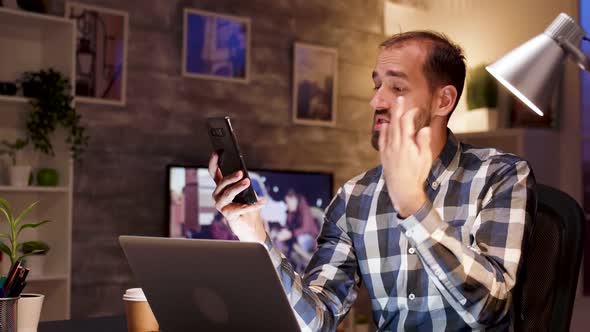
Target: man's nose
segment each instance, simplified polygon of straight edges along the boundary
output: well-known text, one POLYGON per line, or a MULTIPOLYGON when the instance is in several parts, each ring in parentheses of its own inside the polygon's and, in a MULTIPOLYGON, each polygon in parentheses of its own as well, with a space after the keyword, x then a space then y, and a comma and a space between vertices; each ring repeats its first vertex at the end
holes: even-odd
POLYGON ((370 104, 373 110, 382 109, 388 109, 390 108, 390 104, 388 101, 381 88, 380 88, 376 90, 374 95, 370 102, 370 104))

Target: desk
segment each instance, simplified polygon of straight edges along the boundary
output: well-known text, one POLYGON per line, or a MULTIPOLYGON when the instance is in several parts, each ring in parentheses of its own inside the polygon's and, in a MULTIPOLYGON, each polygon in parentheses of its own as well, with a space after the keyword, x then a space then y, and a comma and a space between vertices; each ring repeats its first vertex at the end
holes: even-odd
POLYGON ((54 321, 40 322, 38 332, 77 332, 81 331, 88 332, 103 332, 107 331, 112 332, 127 332, 127 328, 125 316, 121 315, 122 316, 112 316, 92 318, 73 320, 54 321))

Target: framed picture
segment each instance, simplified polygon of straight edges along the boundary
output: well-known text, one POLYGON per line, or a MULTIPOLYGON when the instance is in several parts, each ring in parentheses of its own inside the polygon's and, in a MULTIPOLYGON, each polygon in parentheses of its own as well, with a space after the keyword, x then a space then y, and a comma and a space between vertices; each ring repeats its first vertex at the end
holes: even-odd
POLYGON ((322 47, 301 43, 295 43, 294 51, 293 88, 292 114, 294 123, 311 125, 334 126, 336 122, 337 82, 337 71, 338 69, 337 50, 333 48, 322 47))
POLYGON ((126 12, 71 2, 66 2, 65 16, 76 21, 76 78, 75 83, 76 101, 124 106, 126 102, 127 52, 128 30, 128 16, 126 12))
POLYGON ((246 83, 249 81, 250 59, 250 18, 225 15, 193 9, 185 8, 184 13, 183 45, 182 58, 182 76, 246 83))

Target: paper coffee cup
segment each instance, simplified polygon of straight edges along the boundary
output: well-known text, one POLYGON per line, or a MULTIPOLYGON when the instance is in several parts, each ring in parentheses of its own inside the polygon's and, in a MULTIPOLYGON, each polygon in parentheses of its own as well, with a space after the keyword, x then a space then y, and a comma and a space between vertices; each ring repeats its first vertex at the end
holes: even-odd
POLYGON ((141 288, 133 288, 127 289, 123 297, 125 305, 128 332, 146 332, 159 331, 159 326, 146 298, 141 288))

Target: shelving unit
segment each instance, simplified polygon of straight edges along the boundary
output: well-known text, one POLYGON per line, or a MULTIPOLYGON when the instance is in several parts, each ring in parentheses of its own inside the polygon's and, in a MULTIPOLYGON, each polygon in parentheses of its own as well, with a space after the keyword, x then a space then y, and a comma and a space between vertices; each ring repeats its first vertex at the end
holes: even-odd
POLYGON ((507 152, 515 154, 528 161, 535 175, 537 182, 557 187, 560 185, 560 175, 559 170, 555 168, 558 163, 547 163, 548 158, 559 158, 559 134, 556 130, 546 129, 520 128, 508 128, 494 131, 470 133, 456 134, 456 136, 459 140, 472 145, 480 147, 491 147, 507 152))
POLYGON ((28 103, 28 99, 20 96, 6 96, 0 95, 0 103, 28 103))
MULTIPOLYGON (((29 147, 22 152, 19 159, 33 167, 33 171, 42 167, 54 168, 59 172, 60 178, 58 187, 15 187, 9 186, 7 173, 9 165, 7 157, 0 162, 0 196, 8 201, 17 214, 32 202, 39 201, 37 206, 29 215, 26 221, 47 220, 53 221, 36 229, 27 229, 21 234, 20 241, 37 239, 47 242, 51 248, 46 257, 45 273, 41 275, 31 275, 27 280, 26 292, 41 293, 46 296, 40 320, 61 320, 70 318, 72 220, 73 190, 73 166, 68 149, 64 142, 65 133, 57 132, 52 141, 55 151, 55 157, 43 155, 29 147)), ((0 81, 16 81, 24 72, 52 68, 69 77, 72 87, 75 76, 75 27, 73 22, 64 18, 15 10, 0 8, 0 81)), ((16 96, 0 96, 0 139, 13 140, 18 137, 24 137, 26 118, 30 110, 28 99, 18 95, 16 96)), ((1 221, 0 229, 6 229, 6 223, 1 221)), ((3 257, 3 264, 5 268, 7 257, 3 257)))
POLYGON ((16 192, 25 193, 67 193, 71 190, 67 187, 46 187, 36 186, 20 187, 4 186, 0 186, 0 192, 13 192, 18 193, 16 192))

